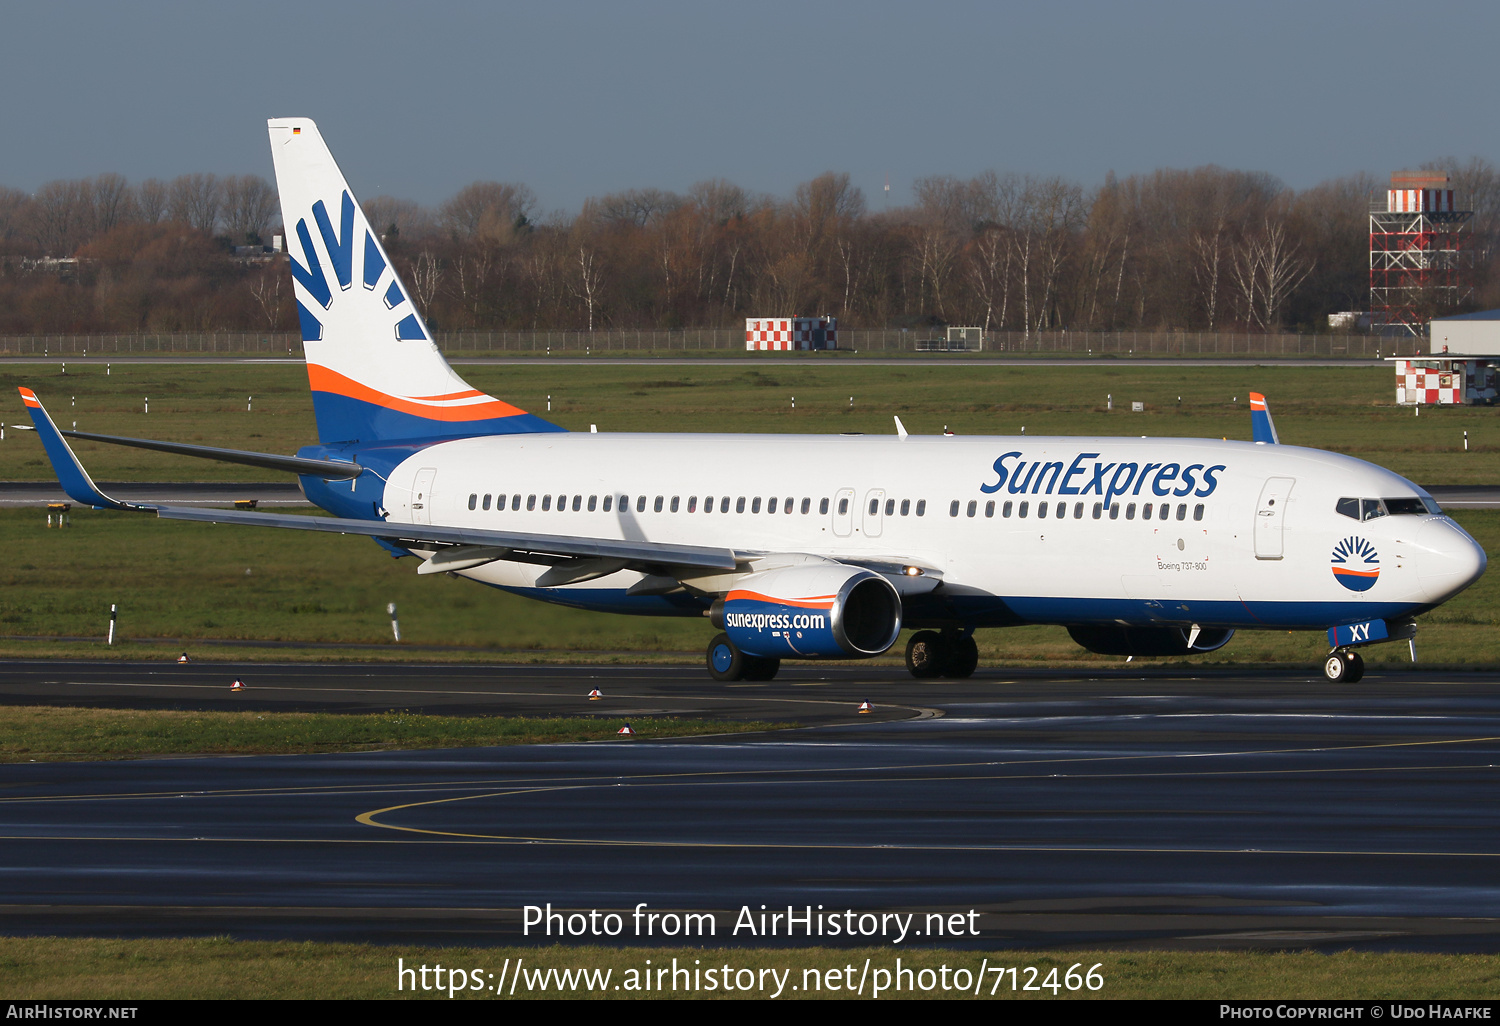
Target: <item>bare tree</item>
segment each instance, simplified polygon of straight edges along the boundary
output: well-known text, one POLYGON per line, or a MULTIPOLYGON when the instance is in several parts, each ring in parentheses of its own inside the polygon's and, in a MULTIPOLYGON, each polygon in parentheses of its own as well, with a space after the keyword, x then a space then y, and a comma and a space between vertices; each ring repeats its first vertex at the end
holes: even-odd
POLYGON ((683 205, 685 201, 675 193, 649 188, 607 194, 598 200, 594 209, 600 221, 607 224, 644 228, 683 205))
POLYGON ((173 180, 168 190, 167 205, 167 216, 169 220, 185 223, 208 235, 213 235, 219 223, 222 200, 222 185, 215 174, 196 173, 179 176, 173 180))
POLYGON ((94 226, 93 197, 89 182, 82 180, 59 180, 45 183, 35 194, 30 205, 31 234, 43 252, 56 256, 69 256, 93 234, 94 226))
POLYGON ((91 183, 95 230, 101 233, 109 231, 118 225, 136 220, 136 212, 133 192, 123 176, 112 173, 105 173, 94 178, 91 183))
POLYGON ((439 216, 442 226, 458 239, 470 240, 479 239, 498 244, 508 243, 530 224, 537 207, 536 195, 524 184, 481 181, 472 183, 440 207, 439 216))
POLYGON ((411 242, 421 242, 436 231, 432 213, 415 201, 383 196, 378 196, 364 202, 363 207, 368 221, 381 240, 389 244, 401 239, 411 242))
POLYGON ((284 305, 286 273, 285 268, 273 262, 264 265, 249 281, 249 288, 264 319, 266 330, 275 330, 280 324, 284 305))
POLYGON ((599 299, 601 275, 596 263, 596 256, 593 250, 581 244, 578 248, 578 274, 577 283, 574 287, 575 295, 584 302, 587 315, 587 329, 593 332, 595 324, 595 309, 599 299))
POLYGON ((148 224, 157 224, 165 217, 168 205, 169 185, 158 178, 149 178, 142 182, 135 191, 135 204, 141 220, 148 224))
POLYGON ((222 181, 223 221, 226 234, 237 244, 259 244, 276 217, 278 202, 277 192, 265 179, 257 175, 228 176, 222 181))
POLYGON ((412 286, 415 297, 421 308, 424 315, 430 317, 432 303, 437 294, 443 276, 440 262, 430 249, 424 249, 419 255, 412 269, 412 286))
POLYGON ((1283 306, 1289 294, 1309 276, 1313 265, 1301 256, 1299 246, 1288 238, 1285 223, 1268 217, 1264 222, 1261 231, 1244 239, 1235 249, 1231 270, 1247 319, 1266 331, 1279 326, 1283 306))

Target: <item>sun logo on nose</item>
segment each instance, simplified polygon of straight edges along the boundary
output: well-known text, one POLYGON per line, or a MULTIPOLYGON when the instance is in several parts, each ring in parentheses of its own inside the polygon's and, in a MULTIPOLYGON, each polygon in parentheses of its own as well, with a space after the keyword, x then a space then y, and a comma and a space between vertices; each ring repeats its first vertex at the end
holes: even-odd
POLYGON ((1359 592, 1366 591, 1373 587, 1379 577, 1380 569, 1378 553, 1370 543, 1362 538, 1351 536, 1340 541, 1332 550, 1331 567, 1335 580, 1348 590, 1359 592))

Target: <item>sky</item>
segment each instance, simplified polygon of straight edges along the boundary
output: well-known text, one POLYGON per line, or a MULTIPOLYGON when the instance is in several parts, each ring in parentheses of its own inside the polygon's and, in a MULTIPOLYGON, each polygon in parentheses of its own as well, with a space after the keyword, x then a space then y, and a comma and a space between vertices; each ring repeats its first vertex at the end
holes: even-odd
POLYGON ((1500 158, 1493 70, 1500 4, 1355 2, 1246 3, 1088 2, 711 2, 315 2, 58 2, 7 5, 0 49, 8 90, 0 115, 0 184, 31 191, 49 180, 116 171, 133 181, 195 172, 272 174, 264 121, 271 116, 312 116, 360 198, 384 194, 435 205, 475 179, 524 182, 538 194, 542 211, 576 212, 587 197, 640 186, 677 191, 714 177, 781 198, 825 170, 849 172, 873 210, 909 203, 914 178, 942 174, 968 177, 985 170, 1061 176, 1094 187, 1106 176, 1211 164, 1272 173, 1294 189, 1363 170, 1380 175, 1442 156, 1500 158))

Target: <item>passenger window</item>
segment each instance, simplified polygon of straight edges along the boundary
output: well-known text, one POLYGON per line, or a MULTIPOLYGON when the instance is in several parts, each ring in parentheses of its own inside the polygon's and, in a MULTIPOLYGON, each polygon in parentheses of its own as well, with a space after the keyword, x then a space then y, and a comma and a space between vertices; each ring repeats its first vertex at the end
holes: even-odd
POLYGON ((1056 506, 1056 519, 1064 519, 1067 514, 1067 506, 1066 502, 1058 502, 1056 506))
POLYGON ((820 500, 819 511, 819 515, 826 515, 829 510, 829 498, 823 498, 820 500))
POLYGON ((696 512, 697 506, 697 496, 690 496, 688 501, 687 512, 692 513, 696 512))
POLYGON ((1013 508, 1013 503, 1010 501, 1004 501, 1001 512, 1002 518, 1009 518, 1012 516, 1013 508))
POLYGON ((794 509, 794 497, 787 497, 783 505, 784 514, 792 514, 794 509))
POLYGON ((778 497, 772 496, 767 501, 767 510, 768 514, 773 514, 777 512, 778 508, 778 497))
POLYGON ((729 511, 730 501, 730 496, 725 496, 720 499, 719 513, 726 513, 729 511))
POLYGON ((1103 507, 1102 503, 1097 502, 1093 504, 1092 511, 1092 518, 1096 520, 1100 519, 1102 515, 1103 507))
POLYGON ((647 496, 643 495, 637 496, 636 509, 637 513, 644 512, 647 501, 647 496))
POLYGON ((1114 520, 1118 519, 1120 511, 1120 504, 1116 502, 1110 504, 1109 511, 1110 520, 1114 520))
POLYGON ((1179 504, 1177 508, 1176 518, 1178 521, 1182 521, 1186 519, 1187 508, 1186 504, 1179 504))
POLYGON ((869 503, 869 508, 868 512, 870 516, 874 516, 878 513, 879 507, 879 500, 872 498, 869 503))
POLYGON ((976 515, 977 509, 977 500, 970 500, 967 505, 966 513, 967 517, 972 518, 976 515))
POLYGON ((704 509, 706 513, 711 513, 714 511, 715 499, 712 495, 705 498, 704 509))
POLYGON ((542 511, 549 511, 551 507, 552 497, 549 493, 542 496, 542 511))
POLYGON ((591 512, 595 511, 597 506, 597 495, 590 495, 588 499, 587 510, 591 512))
POLYGON ((582 495, 574 495, 572 499, 572 510, 576 512, 581 509, 582 495))
POLYGON ((527 511, 534 511, 536 504, 536 494, 527 495, 526 506, 527 511))
POLYGON ((1142 508, 1142 520, 1151 520, 1153 513, 1153 503, 1145 503, 1142 508))
POLYGON ((557 499, 557 507, 558 511, 565 511, 567 507, 567 495, 559 495, 557 499))
POLYGON ((1037 512, 1038 518, 1044 518, 1047 516, 1048 506, 1048 501, 1043 501, 1038 503, 1037 512))
POLYGON ((1084 503, 1078 501, 1074 506, 1074 510, 1073 515, 1075 519, 1082 519, 1084 515, 1084 503))
POLYGON ((1019 503, 1018 516, 1021 518, 1026 518, 1028 514, 1029 502, 1027 501, 1022 501, 1019 503))
POLYGON ((670 512, 675 513, 679 510, 680 496, 673 496, 670 501, 670 512))
POLYGON ((602 508, 604 512, 608 512, 612 511, 613 495, 606 495, 603 500, 603 506, 602 508))
POLYGON ((520 508, 522 499, 520 493, 515 493, 512 498, 511 507, 512 511, 518 511, 520 508))
POLYGON ((959 514, 959 510, 960 504, 959 500, 952 500, 950 504, 950 517, 957 517, 959 514))
POLYGON ((1125 517, 1128 520, 1134 520, 1137 508, 1135 503, 1131 503, 1126 506, 1125 517))
POLYGON ((849 502, 848 498, 841 498, 839 502, 838 513, 841 516, 846 515, 849 511, 849 502))
POLYGON ((986 518, 993 518, 995 511, 995 504, 994 500, 991 500, 986 503, 985 512, 986 518))
POLYGON ((916 507, 916 515, 919 517, 925 515, 926 501, 925 500, 918 500, 916 507))
POLYGON ((1362 520, 1368 521, 1385 516, 1386 512, 1378 499, 1367 499, 1361 499, 1362 513, 1362 520))
POLYGON ((468 508, 471 510, 475 510, 477 506, 477 500, 478 498, 477 493, 471 493, 468 502, 468 508))
POLYGON ((811 501, 809 497, 803 497, 800 508, 801 514, 805 515, 809 514, 811 501))
POLYGON ((751 512, 754 514, 758 514, 761 509, 761 498, 757 496, 752 499, 751 504, 751 512))
POLYGON ((482 497, 481 509, 488 511, 491 507, 492 495, 487 493, 482 497))
POLYGON ((628 511, 630 502, 628 495, 620 495, 618 499, 618 510, 623 513, 628 511))
POLYGON ((1336 512, 1352 519, 1360 520, 1359 498, 1339 498, 1336 503, 1336 512))
POLYGON ((664 496, 659 495, 654 498, 653 511, 657 513, 662 512, 664 503, 664 496))
POLYGON ((1195 504, 1193 517, 1194 521, 1200 521, 1204 518, 1205 504, 1195 504))
MULTIPOLYGON (((909 499, 902 499, 900 506, 900 515, 904 517, 910 515, 910 508, 911 504, 909 499)), ((991 502, 991 507, 994 505, 991 502)), ((993 511, 991 508, 991 514, 993 511)))
POLYGON ((735 512, 741 514, 745 512, 746 498, 742 496, 737 498, 735 512))
POLYGON ((1167 520, 1170 514, 1171 506, 1169 503, 1162 503, 1159 509, 1158 520, 1163 521, 1167 520))
POLYGON ((887 499, 886 502, 885 515, 890 516, 894 515, 895 507, 895 499, 887 499))

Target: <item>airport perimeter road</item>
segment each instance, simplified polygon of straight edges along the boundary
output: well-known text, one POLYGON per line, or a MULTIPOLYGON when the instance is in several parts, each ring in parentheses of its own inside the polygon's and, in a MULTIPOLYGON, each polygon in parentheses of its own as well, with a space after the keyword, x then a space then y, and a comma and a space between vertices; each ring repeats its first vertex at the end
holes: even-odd
MULTIPOLYGON (((576 698, 595 685, 625 705, 720 714, 753 697, 843 702, 862 696, 907 718, 837 723, 778 734, 646 744, 631 742, 394 753, 7 765, 0 768, 0 929, 7 933, 188 934, 478 943, 518 940, 523 905, 548 903, 571 909, 721 910, 714 942, 764 942, 731 930, 740 907, 980 912, 978 947, 1071 944, 1500 950, 1500 805, 1500 674, 1380 673, 1338 688, 1303 674, 988 673, 970 682, 917 683, 890 669, 800 669, 739 695, 684 670, 475 670, 449 672, 448 690, 475 692, 467 708, 521 711, 576 698)), ((68 666, 50 688, 111 699, 107 680, 81 684, 68 666)), ((391 668, 368 678, 365 690, 409 672, 438 684, 440 672, 391 668)), ((0 666, 13 701, 26 666, 0 666)), ((270 682, 282 670, 264 666, 254 679, 270 682)))

